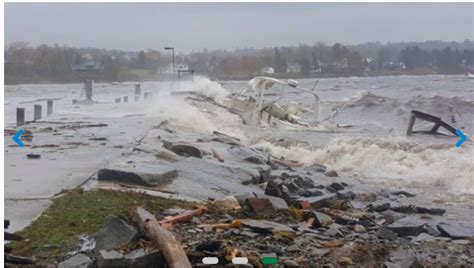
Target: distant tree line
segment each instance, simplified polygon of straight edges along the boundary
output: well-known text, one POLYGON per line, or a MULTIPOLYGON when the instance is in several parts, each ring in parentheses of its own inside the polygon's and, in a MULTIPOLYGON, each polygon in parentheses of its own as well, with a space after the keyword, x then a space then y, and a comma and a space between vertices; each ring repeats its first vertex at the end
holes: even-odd
MULTIPOLYGON (((474 71, 474 42, 467 40, 463 42, 448 42, 436 41, 401 43, 370 43, 347 46, 338 43, 329 45, 319 42, 311 46, 302 44, 295 46, 254 49, 219 50, 194 52, 186 54, 180 53, 176 54, 176 62, 185 65, 196 72, 217 79, 247 79, 257 75, 267 75, 279 77, 320 77, 407 74, 460 74, 474 71)), ((90 48, 76 48, 54 45, 31 46, 26 43, 19 42, 8 45, 5 49, 5 83, 77 82, 87 78, 92 78, 100 81, 157 80, 164 74, 172 72, 171 57, 157 50, 149 50, 136 52, 90 48)))

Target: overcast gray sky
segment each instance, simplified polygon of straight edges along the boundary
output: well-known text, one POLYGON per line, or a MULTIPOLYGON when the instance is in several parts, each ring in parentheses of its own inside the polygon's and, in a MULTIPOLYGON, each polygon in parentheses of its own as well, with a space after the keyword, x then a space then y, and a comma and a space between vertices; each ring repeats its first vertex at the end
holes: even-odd
POLYGON ((58 44, 79 47, 115 48, 135 51, 149 48, 160 49, 164 46, 173 46, 184 52, 206 48, 213 49, 223 48, 227 49, 253 47, 258 48, 271 46, 296 45, 300 43, 313 44, 318 41, 329 43, 355 44, 370 41, 390 42, 435 40, 460 41, 473 38, 473 18, 474 8, 472 3, 451 4, 441 3, 310 3, 5 3, 5 44, 15 41, 25 41, 35 44, 58 44))

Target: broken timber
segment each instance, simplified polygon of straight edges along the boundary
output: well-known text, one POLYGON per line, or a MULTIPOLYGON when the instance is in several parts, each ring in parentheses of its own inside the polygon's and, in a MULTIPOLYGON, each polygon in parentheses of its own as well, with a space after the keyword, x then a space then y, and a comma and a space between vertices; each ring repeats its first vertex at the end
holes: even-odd
POLYGON ((159 224, 154 215, 150 213, 142 208, 137 208, 135 212, 135 216, 141 230, 145 235, 149 239, 156 245, 157 245, 160 251, 161 251, 167 262, 169 267, 174 268, 190 268, 192 267, 181 245, 176 240, 172 233, 167 230, 159 224))
POLYGON ((443 134, 438 132, 439 127, 443 127, 450 132, 457 136, 456 129, 451 126, 439 118, 432 115, 420 112, 421 111, 412 110, 407 130, 407 135, 411 135, 413 133, 435 134, 443 134), (414 124, 416 119, 419 119, 434 123, 435 124, 430 130, 426 131, 413 131, 414 124))

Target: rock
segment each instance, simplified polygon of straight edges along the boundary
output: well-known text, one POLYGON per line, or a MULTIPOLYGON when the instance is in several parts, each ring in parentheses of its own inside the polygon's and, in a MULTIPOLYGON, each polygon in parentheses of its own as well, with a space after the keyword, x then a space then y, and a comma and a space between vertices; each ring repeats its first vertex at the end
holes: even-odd
POLYGON ((204 251, 209 252, 217 252, 220 250, 222 243, 222 241, 216 240, 210 240, 208 241, 202 242, 202 243, 196 246, 196 250, 202 252, 204 251))
POLYGON ((286 225, 265 220, 260 220, 246 219, 241 221, 242 225, 251 229, 259 233, 265 233, 282 232, 295 235, 295 231, 293 229, 286 225))
POLYGON ((384 261, 384 266, 382 267, 387 268, 402 268, 401 266, 392 262, 386 261, 385 263, 384 261))
POLYGON ((249 192, 245 192, 247 193, 242 193, 234 195, 234 196, 237 200, 240 205, 240 206, 244 206, 247 198, 251 198, 256 197, 253 193, 249 192))
POLYGON ((325 235, 337 237, 342 237, 344 236, 342 232, 340 231, 341 227, 340 225, 333 223, 324 233, 325 235))
POLYGON ((265 195, 259 194, 257 196, 260 198, 265 198, 269 200, 272 208, 275 209, 287 209, 289 208, 288 205, 284 199, 277 197, 265 195))
POLYGON ((364 233, 366 232, 366 228, 363 225, 357 224, 355 225, 354 226, 354 231, 358 233, 364 233))
POLYGON ((250 164, 245 164, 229 161, 222 163, 213 160, 201 159, 193 157, 189 157, 174 163, 179 173, 179 180, 175 180, 175 187, 182 193, 197 198, 207 198, 212 195, 214 191, 209 190, 212 188, 220 189, 227 189, 231 188, 237 192, 244 192, 250 190, 243 183, 248 181, 253 182, 257 182, 262 178, 262 174, 270 170, 270 166, 265 166, 250 164))
POLYGON ((315 220, 313 226, 314 227, 319 228, 324 227, 324 228, 329 226, 334 223, 333 219, 329 216, 327 214, 315 211, 307 211, 304 215, 305 220, 307 220, 311 218, 314 218, 315 220))
POLYGON ((314 183, 310 178, 306 178, 299 177, 292 179, 292 181, 295 184, 300 188, 314 188, 314 183))
POLYGON ((96 243, 95 251, 106 250, 111 250, 119 246, 123 246, 128 244, 138 239, 138 233, 133 227, 129 225, 119 218, 115 216, 109 216, 106 221, 104 225, 94 236, 96 243))
POLYGON ((369 211, 382 212, 387 210, 391 208, 391 204, 387 202, 379 201, 381 202, 375 202, 371 204, 367 205, 366 209, 369 211))
POLYGON ((338 173, 334 170, 330 170, 324 173, 324 174, 329 177, 339 177, 338 173))
POLYGON ((40 159, 41 157, 41 155, 39 154, 34 154, 30 153, 26 155, 27 157, 27 159, 40 159))
POLYGON ((386 223, 390 224, 400 219, 405 217, 405 215, 394 211, 392 210, 388 210, 381 212, 381 213, 384 218, 385 218, 386 222, 386 223))
POLYGON ((106 251, 108 250, 100 250, 97 259, 97 267, 100 268, 119 267, 117 268, 124 267, 129 267, 131 263, 128 261, 124 260, 124 256, 120 253, 114 250, 106 251))
POLYGON ((437 225, 438 230, 440 231, 443 236, 447 236, 456 239, 470 238, 474 237, 474 228, 472 227, 467 227, 456 224, 442 223, 441 223, 437 225))
POLYGON ((284 199, 287 203, 291 203, 291 197, 289 192, 286 186, 282 184, 277 183, 275 180, 270 180, 267 184, 265 191, 265 195, 273 196, 278 197, 284 199))
POLYGON ((307 166, 304 168, 306 171, 318 173, 325 173, 327 171, 327 167, 323 165, 317 164, 312 164, 311 166, 307 166))
POLYGON ((334 194, 326 194, 326 195, 314 197, 307 198, 303 198, 300 200, 298 200, 302 202, 304 201, 308 201, 311 205, 311 207, 317 209, 325 207, 331 207, 331 203, 337 200, 336 195, 334 194))
POLYGON ((354 199, 354 200, 362 202, 372 202, 376 201, 377 197, 375 193, 370 192, 368 193, 357 193, 354 199))
POLYGON ((409 193, 405 191, 396 191, 391 193, 394 195, 402 195, 406 197, 414 197, 417 195, 409 193))
POLYGON ((237 199, 233 196, 225 196, 224 198, 218 199, 213 201, 212 204, 213 204, 215 209, 220 212, 230 212, 235 210, 239 210, 241 207, 237 199))
POLYGON ((194 146, 186 144, 178 144, 170 142, 165 141, 164 143, 163 141, 163 147, 179 155, 185 156, 189 156, 198 158, 202 158, 203 152, 198 148, 194 146))
POLYGON ((235 156, 247 162, 253 163, 256 164, 266 164, 268 161, 268 156, 263 152, 253 148, 243 147, 234 147, 230 149, 229 148, 230 153, 235 156))
POLYGON ((258 213, 272 209, 272 206, 268 198, 249 198, 246 200, 246 204, 251 208, 253 212, 258 213))
POLYGON ((410 205, 393 205, 392 204, 391 209, 397 212, 404 213, 413 213, 424 214, 439 215, 443 215, 445 212, 445 210, 440 208, 428 208, 410 205))
POLYGON ((166 263, 162 255, 159 251, 155 250, 156 251, 147 252, 143 249, 141 248, 132 251, 128 253, 123 256, 126 262, 130 263, 130 267, 144 268, 151 267, 162 267, 166 265, 166 263))
POLYGON ((460 245, 467 245, 471 243, 471 241, 462 239, 458 240, 453 240, 452 243, 460 245))
POLYGON ((99 170, 98 173, 98 181, 114 181, 129 184, 133 184, 145 186, 162 186, 171 183, 178 175, 178 170, 168 163, 161 161, 157 161, 152 164, 148 163, 142 163, 139 165, 119 165, 107 167, 99 170))
POLYGON ((426 222, 416 217, 409 216, 398 220, 387 226, 387 228, 396 233, 400 236, 417 236, 422 233, 427 232, 426 222))
POLYGON ((155 157, 169 161, 174 162, 179 160, 180 159, 178 155, 172 151, 168 150, 164 148, 158 148, 152 151, 155 157))
POLYGON ((350 257, 345 256, 341 256, 338 260, 338 263, 341 265, 347 266, 349 265, 353 265, 354 263, 350 257))
POLYGON ((338 191, 336 194, 336 196, 338 199, 345 200, 353 200, 355 198, 356 194, 354 192, 350 191, 346 191, 342 192, 338 191))
POLYGON ((396 233, 392 231, 387 228, 383 227, 381 227, 376 233, 377 237, 391 241, 392 241, 398 238, 397 233, 396 233))
POLYGON ((417 265, 418 263, 414 253, 409 250, 399 250, 397 251, 392 251, 390 255, 390 261, 402 268, 407 268, 418 267, 417 265))
POLYGON ((300 266, 296 261, 292 260, 285 260, 283 263, 284 267, 300 267, 300 266))
POLYGON ((431 241, 436 240, 434 239, 436 238, 431 235, 426 233, 422 233, 420 234, 411 241, 416 242, 422 242, 431 241))
POLYGON ((329 186, 337 191, 339 191, 344 190, 344 186, 342 184, 335 182, 333 184, 332 182, 329 186))
POLYGON ((93 263, 93 261, 87 256, 82 254, 78 254, 74 256, 60 263, 59 262, 58 268, 88 268, 92 267, 93 263))
POLYGON ((320 196, 324 194, 324 193, 318 190, 314 189, 303 189, 298 192, 299 195, 305 197, 309 197, 320 196))

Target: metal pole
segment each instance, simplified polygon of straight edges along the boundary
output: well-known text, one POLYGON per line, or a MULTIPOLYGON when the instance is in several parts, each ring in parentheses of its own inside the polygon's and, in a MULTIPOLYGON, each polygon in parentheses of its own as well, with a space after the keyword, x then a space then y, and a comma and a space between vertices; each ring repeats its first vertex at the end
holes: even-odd
POLYGON ((47 115, 51 115, 53 112, 53 100, 47 100, 47 115))
POLYGON ((23 108, 17 108, 16 111, 16 122, 17 126, 20 126, 25 124, 25 109, 23 108))
POLYGON ((42 115, 42 105, 36 104, 34 106, 34 119, 35 121, 41 119, 42 115))

